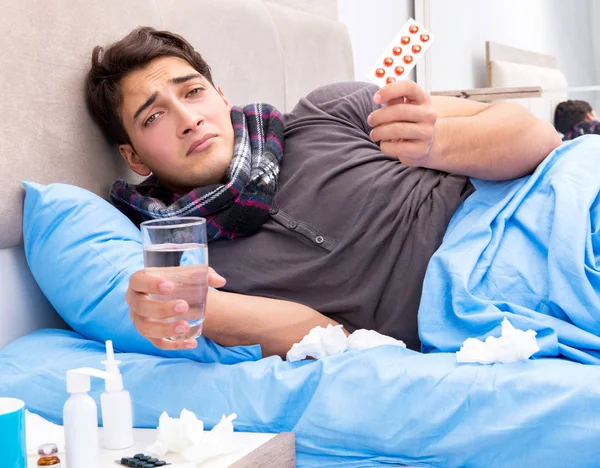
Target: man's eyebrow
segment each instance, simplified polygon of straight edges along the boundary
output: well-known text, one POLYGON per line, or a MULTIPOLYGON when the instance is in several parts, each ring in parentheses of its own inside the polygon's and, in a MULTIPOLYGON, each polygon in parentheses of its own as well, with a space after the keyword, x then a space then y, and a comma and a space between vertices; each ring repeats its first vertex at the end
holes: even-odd
POLYGON ((176 84, 181 84, 185 82, 194 79, 203 77, 202 76, 202 75, 198 73, 195 73, 183 76, 174 78, 171 80, 173 84, 178 85, 176 84))
MULTIPOLYGON (((143 111, 153 104, 157 97, 159 93, 155 92, 142 104, 134 114, 133 121, 135 122, 136 120, 143 111)), ((198 73, 194 73, 183 76, 174 78, 170 81, 176 85, 189 81, 193 79, 201 78, 203 76, 198 73)))
POLYGON ((135 113, 133 117, 133 121, 135 122, 139 115, 146 109, 153 104, 156 99, 158 95, 158 92, 154 92, 138 109, 135 113))

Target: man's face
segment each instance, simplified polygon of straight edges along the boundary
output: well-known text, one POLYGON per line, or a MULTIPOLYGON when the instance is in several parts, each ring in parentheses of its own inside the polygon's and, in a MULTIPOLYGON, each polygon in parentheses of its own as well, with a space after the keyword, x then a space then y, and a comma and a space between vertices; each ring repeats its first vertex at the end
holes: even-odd
POLYGON ((175 57, 164 57, 153 60, 144 68, 126 75, 120 83, 123 101, 120 113, 126 131, 132 143, 120 145, 120 152, 132 169, 140 175, 147 176, 152 172, 165 186, 176 192, 184 193, 194 188, 221 182, 233 156, 234 136, 230 115, 231 104, 220 93, 185 60, 175 57))

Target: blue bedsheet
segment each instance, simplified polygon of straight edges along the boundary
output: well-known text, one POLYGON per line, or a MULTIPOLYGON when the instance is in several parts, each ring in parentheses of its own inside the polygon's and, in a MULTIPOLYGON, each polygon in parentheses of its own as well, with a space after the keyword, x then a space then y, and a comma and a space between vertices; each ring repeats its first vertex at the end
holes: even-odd
MULTIPOLYGON (((425 350, 438 352, 423 354, 390 345, 319 360, 288 364, 275 357, 230 365, 121 352, 125 386, 133 393, 135 425, 154 428, 163 409, 175 417, 183 407, 192 410, 212 428, 223 414, 237 413, 236 428, 243 431, 296 432, 299 467, 358 467, 400 465, 448 467, 596 467, 600 465, 600 366, 583 364, 600 362, 600 282, 595 256, 600 252, 600 215, 597 197, 600 186, 600 137, 584 137, 563 146, 547 158, 533 176, 512 182, 490 183, 476 181, 478 189, 458 211, 427 272, 419 321, 425 350), (498 334, 504 315, 518 328, 537 330, 541 349, 534 360, 505 365, 457 364, 454 353, 467 337, 484 337, 490 333, 498 334)), ((23 398, 31 410, 59 423, 66 395, 64 375, 67 369, 84 366, 101 367, 104 346, 72 332, 49 330, 23 337, 0 351, 0 395, 23 398)), ((102 385, 97 383, 92 393, 97 399, 102 385)))
MULTIPOLYGON (((190 360, 125 353, 120 354, 125 387, 131 390, 136 427, 155 427, 163 409, 176 417, 183 407, 192 410, 211 427, 218 422, 222 414, 238 413, 235 429, 245 431, 295 431, 297 440, 298 467, 362 467, 407 464, 415 466, 455 467, 597 467, 600 455, 600 366, 590 366, 558 359, 531 360, 507 365, 456 364, 455 354, 439 353, 426 355, 391 345, 363 351, 354 351, 318 361, 287 363, 275 357, 232 365, 200 363, 190 360)), ((38 332, 20 339, 6 347, 0 354, 0 395, 18 396, 26 401, 30 409, 55 422, 61 422, 62 405, 67 398, 64 375, 67 369, 83 366, 102 367, 104 346, 84 339, 72 332, 52 330, 38 332)), ((96 381, 91 394, 98 400, 103 385, 96 381)))
POLYGON ((509 182, 491 182, 475 181, 477 190, 459 209, 453 218, 441 247, 432 258, 426 275, 419 315, 419 328, 424 351, 457 351, 467 337, 499 336, 502 318, 506 316, 517 329, 535 329, 541 350, 535 357, 561 355, 578 362, 600 364, 600 198, 600 136, 593 135, 579 138, 562 146, 547 158, 532 176, 509 182))

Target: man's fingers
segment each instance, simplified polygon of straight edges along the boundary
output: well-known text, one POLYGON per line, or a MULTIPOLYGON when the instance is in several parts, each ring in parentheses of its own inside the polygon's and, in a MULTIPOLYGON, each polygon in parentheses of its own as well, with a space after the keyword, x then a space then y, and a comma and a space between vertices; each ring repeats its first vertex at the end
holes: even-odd
POLYGON ((390 105, 376 110, 371 113, 368 118, 368 124, 372 127, 392 122, 413 122, 415 123, 432 121, 434 124, 437 117, 434 110, 424 106, 420 106, 409 104, 398 104, 396 105, 390 105))
POLYGON ((143 269, 133 274, 130 279, 130 289, 141 293, 158 295, 163 294, 168 294, 172 292, 175 286, 172 281, 169 281, 162 278, 149 275, 143 269))
POLYGON ((183 300, 160 301, 151 299, 148 295, 140 293, 130 292, 130 308, 135 314, 145 318, 160 320, 174 318, 187 319, 186 315, 190 309, 188 303, 183 300))
POLYGON ((219 288, 225 286, 226 282, 226 279, 217 273, 214 269, 209 267, 208 276, 208 285, 211 287, 215 288, 219 288))
POLYGON ((419 104, 425 103, 429 98, 427 94, 421 87, 411 80, 400 80, 384 86, 374 94, 373 101, 376 104, 385 104, 394 99, 397 99, 405 97, 410 103, 419 104))
MULTIPOLYGON (((163 295, 172 293, 175 288, 175 284, 171 281, 158 277, 147 274, 144 270, 140 270, 132 275, 130 279, 130 290, 146 294, 163 295)), ((209 267, 208 272, 208 285, 215 288, 223 287, 226 284, 226 280, 213 269, 209 267)), ((126 301, 130 303, 131 298, 126 297, 126 301)))
POLYGON ((405 97, 401 97, 399 98, 393 99, 388 102, 387 105, 388 106, 392 106, 398 104, 405 104, 407 103, 407 99, 405 97))
POLYGON ((370 136, 373 141, 394 140, 425 140, 431 137, 430 127, 413 123, 395 122, 389 124, 381 125, 375 128, 371 131, 370 136))
POLYGON ((138 315, 132 314, 132 319, 136 328, 140 334, 149 339, 162 339, 170 337, 182 336, 189 332, 190 328, 188 322, 184 320, 172 321, 159 321, 146 318, 138 315))
POLYGON ((156 347, 160 349, 167 350, 172 350, 193 349, 197 347, 197 342, 195 339, 187 340, 183 340, 173 341, 165 339, 149 339, 150 342, 156 347))

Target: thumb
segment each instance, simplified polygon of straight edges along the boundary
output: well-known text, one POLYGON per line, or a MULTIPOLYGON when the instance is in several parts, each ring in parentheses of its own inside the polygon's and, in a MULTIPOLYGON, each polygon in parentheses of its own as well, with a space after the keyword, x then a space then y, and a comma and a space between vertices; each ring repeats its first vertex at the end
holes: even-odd
POLYGON ((210 287, 217 288, 223 287, 226 283, 226 279, 217 273, 213 268, 209 267, 208 278, 208 284, 210 287))

